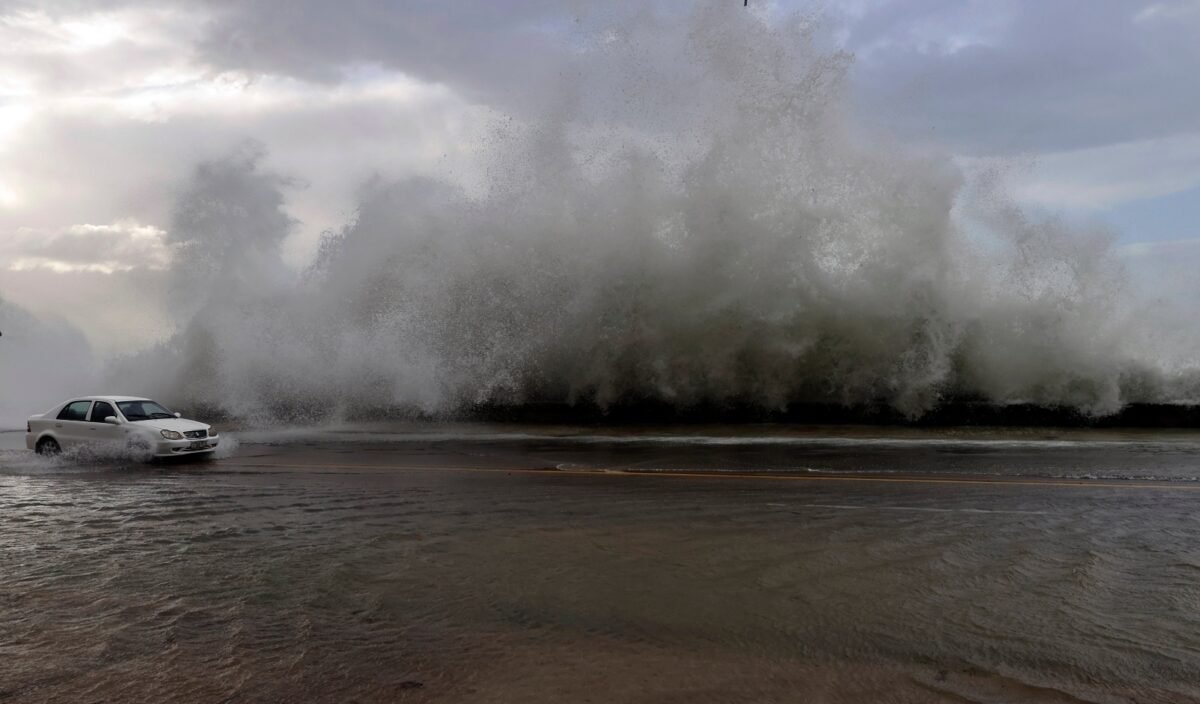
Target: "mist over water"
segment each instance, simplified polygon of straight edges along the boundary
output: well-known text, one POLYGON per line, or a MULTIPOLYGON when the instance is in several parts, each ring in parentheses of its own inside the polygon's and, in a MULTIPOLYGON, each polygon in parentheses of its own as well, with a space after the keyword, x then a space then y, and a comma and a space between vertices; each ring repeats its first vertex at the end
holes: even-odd
POLYGON ((91 349, 82 333, 64 321, 40 318, 7 301, 0 299, 0 381, 0 429, 22 425, 27 416, 47 410, 52 403, 89 386, 97 378, 99 370, 92 357, 91 349))
POLYGON ((778 410, 797 403, 883 404, 915 417, 950 399, 1066 405, 1099 415, 1131 402, 1191 403, 1200 399, 1195 320, 1169 319, 1131 289, 1107 233, 1077 229, 1052 216, 1022 211, 1006 193, 1000 172, 966 173, 947 156, 920 152, 857 128, 845 92, 853 58, 823 49, 820 26, 800 17, 782 21, 714 6, 671 20, 649 14, 576 37, 576 51, 526 115, 496 115, 473 174, 370 184, 351 223, 325 238, 311 266, 297 277, 280 260, 280 247, 295 224, 285 211, 286 179, 262 169, 261 152, 251 148, 198 167, 168 229, 175 251, 172 299, 187 323, 164 345, 113 365, 106 375, 110 386, 253 418, 306 418, 385 407, 448 415, 482 404, 662 402, 680 407, 733 403, 778 410))

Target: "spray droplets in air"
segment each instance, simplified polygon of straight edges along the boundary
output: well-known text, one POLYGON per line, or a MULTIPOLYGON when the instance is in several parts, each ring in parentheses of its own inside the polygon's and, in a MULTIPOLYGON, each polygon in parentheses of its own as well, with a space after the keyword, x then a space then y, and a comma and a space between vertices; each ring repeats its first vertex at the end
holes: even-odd
POLYGON ((195 277, 194 263, 177 262, 177 288, 206 302, 172 342, 155 353, 164 397, 216 406, 238 414, 323 415, 328 412, 398 407, 447 414, 484 404, 661 402, 679 406, 732 403, 779 409, 802 402, 885 404, 915 416, 950 398, 1073 406, 1091 412, 1113 411, 1128 401, 1195 400, 1195 369, 1142 342, 1151 320, 1127 294, 1106 237, 1021 211, 996 180, 966 176, 946 157, 915 152, 854 128, 844 94, 851 57, 818 49, 817 26, 801 17, 769 23, 753 14, 707 6, 682 19, 646 14, 585 38, 535 112, 502 119, 479 148, 477 180, 413 179, 371 186, 351 223, 325 239, 312 266, 299 276, 287 276, 277 253, 292 224, 279 193, 287 184, 262 170, 256 153, 201 166, 180 205, 171 236, 201 254, 210 277, 195 277))

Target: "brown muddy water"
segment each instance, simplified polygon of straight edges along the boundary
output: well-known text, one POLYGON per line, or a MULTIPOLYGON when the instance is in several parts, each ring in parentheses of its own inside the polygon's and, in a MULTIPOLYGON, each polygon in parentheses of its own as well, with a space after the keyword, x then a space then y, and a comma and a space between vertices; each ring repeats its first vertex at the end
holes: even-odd
POLYGON ((774 427, 616 430, 475 426, 362 427, 241 433, 233 455, 205 463, 144 465, 119 456, 77 455, 46 461, 22 450, 20 433, 0 433, 0 702, 808 702, 1190 702, 1200 698, 1200 438, 1191 434, 1022 431, 928 433, 774 427))

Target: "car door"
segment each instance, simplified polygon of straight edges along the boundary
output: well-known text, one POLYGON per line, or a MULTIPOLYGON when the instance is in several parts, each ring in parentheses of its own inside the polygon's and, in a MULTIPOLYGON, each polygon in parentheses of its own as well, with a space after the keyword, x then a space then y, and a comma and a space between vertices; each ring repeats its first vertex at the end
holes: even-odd
POLYGON ((102 444, 118 445, 124 437, 125 432, 120 425, 115 425, 104 422, 104 418, 111 416, 119 417, 115 409, 110 403, 103 401, 96 401, 93 406, 87 423, 88 433, 87 441, 102 444))
POLYGON ((65 404, 51 425, 61 447, 66 447, 85 443, 88 437, 87 417, 93 402, 89 400, 78 400, 65 404))

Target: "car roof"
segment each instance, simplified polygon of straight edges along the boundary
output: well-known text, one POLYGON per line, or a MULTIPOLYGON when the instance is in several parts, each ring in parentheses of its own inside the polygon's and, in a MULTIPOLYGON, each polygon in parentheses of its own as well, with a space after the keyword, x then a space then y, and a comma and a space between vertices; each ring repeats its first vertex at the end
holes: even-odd
POLYGON ((98 400, 119 402, 134 401, 149 401, 150 399, 143 397, 130 396, 108 395, 95 395, 91 396, 76 397, 73 401, 89 400, 93 401, 98 400))

